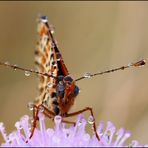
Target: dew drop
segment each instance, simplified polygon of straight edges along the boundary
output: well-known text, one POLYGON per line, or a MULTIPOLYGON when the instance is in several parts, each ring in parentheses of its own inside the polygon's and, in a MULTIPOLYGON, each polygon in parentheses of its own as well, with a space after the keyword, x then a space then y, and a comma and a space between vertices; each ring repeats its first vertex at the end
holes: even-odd
POLYGON ((88 121, 89 124, 93 124, 94 122, 94 117, 93 116, 89 116, 88 121))
POLYGON ((30 76, 30 72, 29 71, 25 71, 25 76, 28 76, 26 77, 30 76))
POLYGON ((52 83, 48 83, 47 86, 48 88, 52 88, 53 84, 52 83))
POLYGON ((52 35, 54 32, 54 30, 51 30, 52 35))
POLYGON ((22 129, 23 128, 21 124, 19 123, 21 122, 17 122, 16 121, 15 126, 17 129, 22 129))
POLYGON ((61 123, 62 119, 62 117, 58 115, 56 116, 55 116, 54 120, 56 124, 57 124, 61 123))
POLYGON ((17 68, 16 69, 17 65, 14 65, 14 70, 18 69, 17 68))
POLYGON ((50 30, 51 34, 54 34, 54 28, 51 24, 50 26, 50 30))
POLYGON ((31 123, 32 125, 34 121, 34 120, 33 116, 32 118, 31 116, 29 119, 31 123))
POLYGON ((57 61, 60 61, 62 57, 60 53, 57 53, 56 55, 57 61))
POLYGON ((81 91, 83 90, 79 89, 79 93, 83 92, 81 91))
POLYGON ((80 127, 85 121, 84 117, 80 115, 78 118, 77 125, 80 127))
POLYGON ((131 67, 132 65, 132 63, 130 63, 126 66, 131 67))
POLYGON ((32 127, 29 123, 28 128, 30 132, 32 128, 32 127))
POLYGON ((44 112, 44 107, 40 106, 39 108, 40 112, 44 112))
POLYGON ((91 73, 87 72, 84 74, 85 79, 86 78, 91 78, 91 73))
POLYGON ((34 107, 34 103, 33 102, 29 102, 27 106, 29 109, 30 110, 32 111, 34 107))
POLYGON ((41 16, 41 20, 43 23, 47 23, 48 21, 47 17, 45 16, 41 16))
POLYGON ((7 60, 4 64, 9 65, 10 64, 7 60))
POLYGON ((78 121, 77 125, 80 126, 82 125, 82 121, 80 121, 82 120, 78 121))
POLYGON ((0 124, 0 129, 4 129, 4 125, 1 121, 0 124))

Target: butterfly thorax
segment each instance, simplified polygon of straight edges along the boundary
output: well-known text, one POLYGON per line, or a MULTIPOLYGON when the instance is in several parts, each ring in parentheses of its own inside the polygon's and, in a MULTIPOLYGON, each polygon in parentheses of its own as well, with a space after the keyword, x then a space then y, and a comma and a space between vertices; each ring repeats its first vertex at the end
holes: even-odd
POLYGON ((79 89, 77 85, 76 87, 75 81, 69 76, 64 76, 66 77, 60 76, 58 78, 58 86, 57 84, 56 89, 57 101, 58 105, 56 106, 55 107, 54 111, 56 115, 58 114, 63 115, 67 113, 70 109, 74 103, 75 99, 79 92, 79 89), (57 109, 58 108, 60 109, 57 109))
POLYGON ((75 81, 69 76, 65 76, 59 75, 56 81, 57 84, 54 86, 53 86, 50 88, 47 86, 45 91, 42 92, 42 96, 41 94, 37 99, 36 104, 38 105, 42 104, 46 107, 51 111, 55 113, 55 115, 60 115, 64 116, 67 112, 68 113, 72 106, 73 106, 75 99, 79 92, 79 89, 77 85, 76 87, 75 81))

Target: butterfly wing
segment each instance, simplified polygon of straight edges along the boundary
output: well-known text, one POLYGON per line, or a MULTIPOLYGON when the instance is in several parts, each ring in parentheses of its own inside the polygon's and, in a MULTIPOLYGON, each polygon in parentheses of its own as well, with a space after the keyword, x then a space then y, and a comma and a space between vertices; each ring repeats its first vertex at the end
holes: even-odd
POLYGON ((56 99, 56 89, 57 81, 56 79, 59 75, 63 75, 64 76, 69 75, 68 71, 65 65, 61 54, 57 46, 53 37, 53 32, 51 28, 48 23, 47 17, 42 16, 39 20, 38 28, 39 40, 37 48, 35 51, 35 60, 36 66, 38 71, 43 73, 47 73, 54 76, 55 78, 51 77, 47 77, 45 76, 39 75, 39 97, 37 97, 36 102, 37 105, 42 104, 46 105, 46 106, 52 110, 52 102, 56 99))

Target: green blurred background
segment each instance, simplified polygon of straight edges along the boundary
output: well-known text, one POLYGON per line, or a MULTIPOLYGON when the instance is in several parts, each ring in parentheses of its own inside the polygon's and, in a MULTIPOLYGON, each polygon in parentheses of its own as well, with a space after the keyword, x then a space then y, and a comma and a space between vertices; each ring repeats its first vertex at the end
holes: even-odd
MULTIPOLYGON (((36 48, 37 32, 37 18, 40 14, 48 16, 49 21, 55 28, 55 35, 66 65, 74 78, 81 76, 85 72, 96 72, 124 65, 138 60, 142 58, 148 59, 148 2, 0 2, 0 61, 4 62, 8 61, 13 64, 28 68, 34 68, 34 49, 36 48)), ((114 123, 117 128, 123 127, 132 132, 132 139, 136 139, 141 143, 145 144, 148 143, 148 76, 148 65, 142 68, 131 69, 84 80, 78 82, 81 92, 77 98, 74 106, 71 111, 76 111, 90 105, 94 110, 97 122, 98 123, 103 120, 104 122, 111 121, 114 123)), ((26 77, 23 72, 17 71, 4 67, 0 67, 0 121, 4 122, 8 133, 15 129, 14 126, 15 122, 19 120, 21 116, 27 114, 31 115, 31 113, 27 107, 27 103, 33 100, 37 95, 37 77, 33 73, 30 77, 26 77)), ((86 118, 88 115, 86 112, 86 118)))

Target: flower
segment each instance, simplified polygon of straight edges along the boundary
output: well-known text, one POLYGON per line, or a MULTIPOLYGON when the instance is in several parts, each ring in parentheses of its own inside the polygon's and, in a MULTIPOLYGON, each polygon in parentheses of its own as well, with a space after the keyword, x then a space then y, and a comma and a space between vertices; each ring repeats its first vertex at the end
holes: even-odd
POLYGON ((82 114, 78 116, 78 118, 75 126, 67 127, 66 128, 66 124, 62 123, 61 120, 62 120, 61 116, 55 116, 54 120, 55 124, 55 126, 53 129, 51 128, 46 129, 44 115, 41 113, 39 113, 39 121, 40 129, 36 128, 33 137, 29 140, 31 125, 29 121, 29 116, 26 115, 21 118, 20 121, 16 122, 15 126, 17 130, 11 133, 7 136, 5 131, 4 124, 0 122, 0 131, 5 141, 6 142, 1 144, 2 147, 40 147, 38 146, 47 147, 97 147, 101 147, 105 146, 110 147, 133 146, 131 147, 144 146, 148 146, 146 145, 141 145, 137 142, 139 141, 134 140, 128 145, 124 144, 126 140, 131 136, 130 132, 127 132, 122 128, 117 131, 116 130, 115 126, 109 121, 105 129, 104 124, 105 123, 101 122, 100 123, 97 129, 100 138, 99 142, 95 136, 95 135, 90 136, 85 130, 86 125, 87 123, 82 114))

